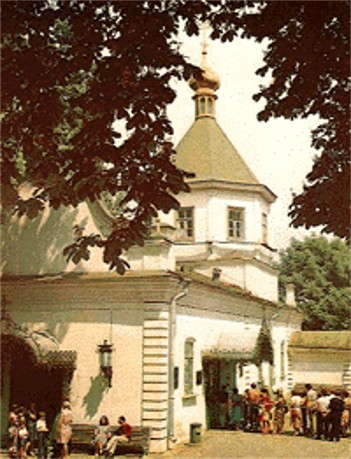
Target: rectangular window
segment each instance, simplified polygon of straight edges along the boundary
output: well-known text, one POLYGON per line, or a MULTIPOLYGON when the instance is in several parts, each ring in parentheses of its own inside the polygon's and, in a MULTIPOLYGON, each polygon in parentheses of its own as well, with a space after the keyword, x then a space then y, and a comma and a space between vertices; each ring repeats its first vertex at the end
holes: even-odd
POLYGON ((194 342, 192 339, 188 339, 185 341, 184 356, 184 393, 188 395, 189 394, 193 394, 194 382, 194 342))
POLYGON ((285 379, 285 371, 286 371, 285 367, 286 363, 285 362, 285 341, 282 341, 280 345, 280 379, 283 380, 285 379))
POLYGON ((266 213, 262 213, 262 239, 263 243, 267 244, 268 242, 268 216, 266 213))
POLYGON ((228 208, 228 235, 229 239, 244 240, 244 208, 228 208))
POLYGON ((178 238, 184 240, 192 240, 194 237, 194 208, 192 207, 179 208, 178 213, 177 225, 178 229, 178 238))

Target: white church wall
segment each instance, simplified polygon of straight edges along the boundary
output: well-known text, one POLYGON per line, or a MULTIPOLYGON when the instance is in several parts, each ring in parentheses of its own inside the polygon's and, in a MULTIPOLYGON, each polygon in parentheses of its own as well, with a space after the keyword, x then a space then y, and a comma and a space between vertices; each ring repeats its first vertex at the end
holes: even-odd
MULTIPOLYGON (((200 422, 206 429, 206 406, 204 386, 204 379, 201 385, 196 386, 196 371, 202 370, 202 356, 205 351, 216 347, 221 334, 228 334, 233 333, 238 335, 252 333, 256 336, 259 330, 259 324, 249 324, 242 318, 234 321, 233 317, 225 314, 199 310, 188 314, 180 313, 177 316, 175 350, 175 360, 174 364, 179 368, 179 387, 175 391, 175 437, 179 442, 189 441, 189 425, 194 422, 200 422), (194 398, 184 396, 184 352, 185 340, 194 338, 194 398)), ((253 382, 258 382, 258 370, 256 366, 252 364, 245 364, 241 372, 238 365, 236 370, 237 386, 241 394, 253 382)))
POLYGON ((107 307, 104 300, 99 301, 95 300, 87 301, 87 295, 93 290, 86 286, 79 288, 72 288, 65 286, 66 294, 55 292, 49 288, 34 292, 22 291, 18 297, 13 297, 10 312, 12 319, 16 322, 24 325, 31 331, 47 330, 60 341, 60 350, 77 351, 77 366, 72 378, 70 395, 75 422, 86 422, 95 424, 104 413, 112 423, 116 423, 118 416, 124 414, 131 424, 140 424, 141 420, 142 364, 142 311, 138 305, 128 304, 111 305, 111 309, 107 307), (113 343, 112 364, 113 369, 112 386, 110 389, 105 378, 101 373, 99 365, 98 345, 106 339, 113 343), (67 294, 72 300, 67 299, 67 294))
POLYGON ((246 271, 245 274, 246 286, 245 288, 254 294, 262 298, 264 298, 274 302, 278 302, 278 279, 277 274, 270 269, 263 269, 256 264, 252 263, 248 263, 244 266, 246 271))
POLYGON ((303 383, 320 384, 343 385, 345 384, 344 377, 345 366, 349 365, 350 353, 346 352, 334 352, 331 350, 321 349, 317 350, 305 349, 303 350, 294 350, 290 357, 291 363, 291 369, 294 383, 303 383))

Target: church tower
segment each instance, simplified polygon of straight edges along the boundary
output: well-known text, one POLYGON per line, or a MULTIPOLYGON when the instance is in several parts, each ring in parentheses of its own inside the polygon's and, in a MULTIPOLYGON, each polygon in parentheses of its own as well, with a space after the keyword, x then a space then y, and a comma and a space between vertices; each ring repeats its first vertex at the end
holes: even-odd
POLYGON ((195 112, 195 120, 177 146, 176 164, 180 168, 194 174, 188 181, 192 193, 178 195, 181 206, 174 219, 177 233, 174 251, 178 267, 184 271, 190 270, 236 285, 266 299, 277 301, 277 276, 273 266, 274 251, 269 244, 268 218, 271 205, 277 197, 268 187, 260 183, 216 121, 216 93, 220 86, 220 79, 207 63, 207 45, 203 45, 201 66, 202 72, 201 77, 192 77, 188 83, 194 92, 195 112))

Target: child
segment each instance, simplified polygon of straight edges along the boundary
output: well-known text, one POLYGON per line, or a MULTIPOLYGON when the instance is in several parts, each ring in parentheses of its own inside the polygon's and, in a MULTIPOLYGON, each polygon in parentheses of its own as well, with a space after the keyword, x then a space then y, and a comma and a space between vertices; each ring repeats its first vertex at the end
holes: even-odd
POLYGON ((93 441, 93 443, 95 446, 95 456, 102 455, 107 442, 111 435, 110 432, 109 420, 108 420, 107 416, 103 415, 100 419, 99 424, 95 430, 95 437, 93 441))
POLYGON ((29 442, 29 432, 28 432, 24 418, 20 418, 19 422, 18 435, 19 448, 18 453, 19 453, 18 457, 22 459, 27 457, 27 450, 29 445, 28 440, 29 442))
POLYGON ((36 429, 38 440, 38 458, 41 459, 46 459, 48 455, 48 430, 46 422, 46 416, 45 412, 41 411, 40 413, 39 411, 39 418, 36 423, 36 429))

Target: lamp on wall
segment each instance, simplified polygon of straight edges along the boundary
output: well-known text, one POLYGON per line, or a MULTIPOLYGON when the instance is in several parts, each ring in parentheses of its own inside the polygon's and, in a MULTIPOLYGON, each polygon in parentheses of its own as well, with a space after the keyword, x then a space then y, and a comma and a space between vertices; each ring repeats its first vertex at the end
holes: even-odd
POLYGON ((112 376, 113 372, 111 360, 112 354, 113 348, 112 350, 113 345, 108 343, 109 342, 105 339, 102 344, 98 345, 99 359, 101 371, 108 381, 108 387, 112 387, 112 376))

